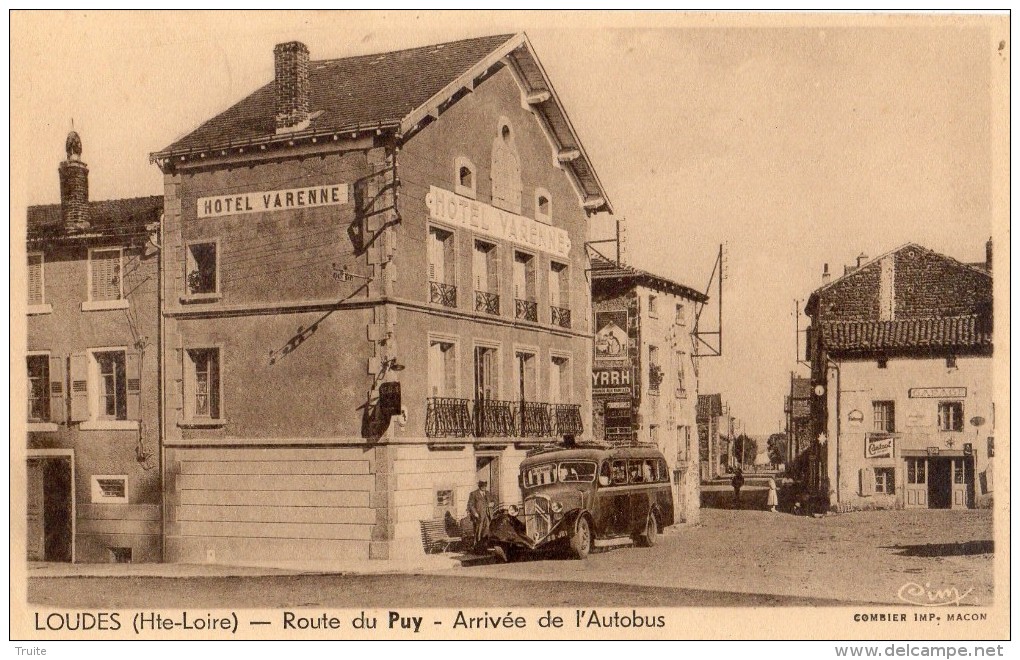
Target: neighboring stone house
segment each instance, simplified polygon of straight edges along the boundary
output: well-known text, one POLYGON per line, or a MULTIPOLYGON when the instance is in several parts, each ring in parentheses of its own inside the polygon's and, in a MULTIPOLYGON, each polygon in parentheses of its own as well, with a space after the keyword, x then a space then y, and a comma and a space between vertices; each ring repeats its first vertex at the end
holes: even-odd
POLYGON ((807 481, 810 461, 809 454, 812 444, 813 423, 811 413, 812 387, 810 378, 797 376, 791 372, 790 379, 790 393, 785 398, 784 412, 786 416, 786 429, 787 443, 785 461, 787 475, 801 481, 807 481))
POLYGON ((66 159, 59 167, 61 204, 30 206, 27 212, 27 554, 29 561, 84 562, 144 562, 161 560, 161 537, 158 404, 159 264, 157 239, 163 201, 160 196, 90 202, 88 192, 88 167, 82 160, 82 141, 73 131, 66 140, 66 159))
POLYGON ((570 433, 583 441, 590 414, 591 334, 585 252, 590 215, 612 211, 600 181, 525 34, 485 37, 394 52, 316 61, 300 42, 275 47, 276 79, 151 157, 165 174, 165 407, 167 559, 171 561, 380 558, 422 553, 420 521, 449 513, 461 518, 476 480, 484 479, 500 501, 519 501, 518 466, 528 449, 570 433))
POLYGON ((641 442, 653 444, 661 450, 674 474, 674 485, 678 519, 696 523, 699 515, 699 459, 696 413, 698 398, 698 373, 695 355, 697 307, 708 301, 707 296, 689 287, 630 266, 595 257, 592 261, 591 282, 595 327, 593 378, 593 426, 596 439, 619 445, 641 442))
POLYGON ((985 264, 966 264, 911 243, 869 261, 863 255, 845 275, 812 292, 805 309, 811 320, 808 342, 812 369, 815 471, 812 487, 837 508, 965 508, 979 505, 992 496, 995 423, 992 374, 993 338, 991 243, 985 264))
POLYGON ((728 425, 724 426, 724 410, 720 393, 698 395, 696 416, 698 431, 700 462, 700 477, 703 482, 719 477, 725 472, 729 464, 729 443, 727 438, 729 431, 728 425))

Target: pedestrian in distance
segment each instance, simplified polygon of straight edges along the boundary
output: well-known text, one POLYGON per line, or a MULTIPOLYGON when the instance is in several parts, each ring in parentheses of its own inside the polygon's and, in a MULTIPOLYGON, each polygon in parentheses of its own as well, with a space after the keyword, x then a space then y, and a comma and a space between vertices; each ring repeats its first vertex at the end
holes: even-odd
POLYGON ((734 490, 734 494, 735 508, 740 508, 741 502, 740 495, 740 491, 744 483, 744 479, 741 468, 738 467, 735 472, 734 476, 732 478, 731 483, 734 490))
POLYGON ((478 488, 469 495, 468 504, 468 512, 474 527, 474 551, 484 551, 484 542, 488 535, 492 515, 493 499, 488 490, 486 481, 478 481, 478 488))
POLYGON ((768 492, 766 505, 773 514, 777 511, 778 501, 778 496, 776 483, 774 478, 770 477, 768 480, 768 492))

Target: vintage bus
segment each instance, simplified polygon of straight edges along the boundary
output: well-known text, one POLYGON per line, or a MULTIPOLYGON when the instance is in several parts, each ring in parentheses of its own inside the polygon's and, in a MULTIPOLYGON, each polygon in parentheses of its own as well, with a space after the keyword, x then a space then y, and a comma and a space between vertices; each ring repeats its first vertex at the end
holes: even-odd
POLYGON ((644 546, 654 545, 663 528, 674 524, 673 498, 669 471, 663 455, 653 445, 618 448, 606 445, 564 446, 558 445, 531 451, 521 465, 519 476, 523 505, 512 504, 498 509, 490 527, 489 543, 503 551, 508 560, 524 549, 533 550, 567 546, 574 557, 584 558, 596 547, 634 543, 644 546))

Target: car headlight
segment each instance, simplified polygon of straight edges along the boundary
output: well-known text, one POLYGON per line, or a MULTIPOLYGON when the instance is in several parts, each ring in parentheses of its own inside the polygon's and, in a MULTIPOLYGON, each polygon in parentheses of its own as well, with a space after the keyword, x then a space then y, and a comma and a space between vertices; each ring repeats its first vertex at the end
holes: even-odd
POLYGON ((556 502, 552 502, 550 508, 553 513, 561 513, 563 510, 563 505, 558 501, 556 502))
POLYGON ((507 507, 507 512, 509 516, 514 517, 518 516, 520 509, 516 504, 512 504, 507 507))

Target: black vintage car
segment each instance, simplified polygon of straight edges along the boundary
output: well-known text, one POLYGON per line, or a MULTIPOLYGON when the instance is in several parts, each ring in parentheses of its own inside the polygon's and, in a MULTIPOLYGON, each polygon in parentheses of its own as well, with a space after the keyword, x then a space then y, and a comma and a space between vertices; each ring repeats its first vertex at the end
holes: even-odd
POLYGON ((501 548, 509 560, 522 549, 535 550, 567 545, 573 557, 584 558, 595 546, 615 545, 632 541, 639 545, 652 546, 662 529, 674 523, 673 498, 669 471, 662 454, 654 447, 635 447, 617 448, 599 445, 566 448, 557 446, 533 451, 520 465, 520 478, 523 506, 512 504, 497 510, 490 527, 489 544, 501 548))

